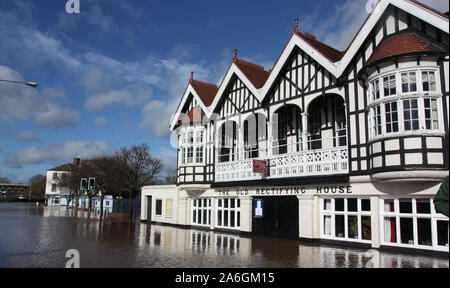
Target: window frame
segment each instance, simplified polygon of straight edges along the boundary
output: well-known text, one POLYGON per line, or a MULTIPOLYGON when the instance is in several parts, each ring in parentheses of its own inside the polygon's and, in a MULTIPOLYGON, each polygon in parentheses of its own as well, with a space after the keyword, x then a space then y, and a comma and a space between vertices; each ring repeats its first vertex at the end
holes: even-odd
POLYGON ((369 197, 320 197, 319 200, 320 204, 319 207, 320 221, 319 219, 320 231, 320 236, 322 239, 326 239, 342 241, 364 243, 371 244, 373 240, 372 237, 372 231, 373 227, 372 214, 373 209, 372 204, 370 211, 362 211, 362 200, 366 200, 371 201, 369 197), (358 238, 349 238, 348 220, 348 216, 356 216, 358 223, 358 238), (362 217, 370 217, 371 221, 371 240, 363 239, 362 217), (335 235, 335 221, 336 216, 344 216, 344 237, 339 237, 335 235), (324 219, 327 216, 331 217, 331 235, 325 234, 324 227, 325 222, 324 219), (357 211, 348 211, 348 199, 357 199, 357 211), (335 203, 336 199, 344 199, 344 211, 336 211, 335 207, 335 203), (331 210, 325 210, 324 203, 325 199, 331 201, 331 210))
POLYGON ((191 206, 190 221, 191 225, 195 226, 210 227, 212 223, 212 216, 213 218, 212 209, 212 205, 213 199, 211 198, 192 198, 191 201, 191 206), (203 224, 204 215, 204 211, 206 211, 207 219, 206 224, 203 224), (198 223, 199 216, 198 218, 199 213, 200 214, 202 219, 202 223, 198 223), (199 203, 204 203, 204 200, 206 200, 207 205, 198 205, 200 200, 201 202, 199 203))
POLYGON ((206 159, 205 155, 206 141, 207 136, 206 132, 207 130, 204 126, 198 127, 191 127, 183 128, 180 133, 180 141, 179 145, 180 161, 179 166, 204 166, 206 159), (198 148, 202 150, 201 157, 197 157, 197 152, 198 148))
POLYGON ((241 207, 240 198, 216 198, 215 201, 215 227, 223 229, 236 230, 240 230, 241 226, 240 215, 241 217, 241 207), (230 222, 231 224, 231 211, 234 211, 235 218, 233 219, 235 220, 234 227, 231 227, 230 222), (227 226, 223 225, 224 223, 224 216, 226 210, 228 213, 228 224, 227 226), (219 220, 218 222, 219 210, 221 211, 222 218, 222 222, 219 226, 219 220), (234 200, 235 202, 234 208, 231 208, 231 201, 229 200, 234 200), (224 207, 225 202, 223 201, 227 200, 228 202, 228 207, 224 207), (221 206, 219 206, 219 201, 221 201, 221 206))
POLYGON ((160 217, 164 216, 163 215, 163 199, 155 199, 155 216, 160 217), (160 214, 158 214, 158 203, 161 203, 160 212, 160 214))
POLYGON ((406 197, 402 198, 398 197, 381 197, 379 200, 379 205, 380 237, 380 244, 386 246, 390 246, 406 248, 424 249, 428 250, 449 252, 449 246, 437 245, 438 241, 437 221, 449 221, 448 217, 436 212, 433 202, 433 198, 427 197, 406 197), (418 231, 418 219, 430 219, 431 225, 431 238, 432 242, 431 246, 425 245, 420 245, 418 242, 419 238, 418 231), (407 219, 413 219, 413 244, 401 243, 401 225, 400 218, 407 219), (396 242, 390 242, 385 240, 385 233, 384 222, 385 218, 396 218, 396 242), (417 213, 417 200, 424 200, 424 199, 428 200, 430 205, 430 213, 417 213), (412 209, 412 213, 400 213, 400 200, 411 200, 412 209), (385 200, 394 200, 394 211, 385 212, 385 200))
POLYGON ((398 73, 399 77, 400 93, 396 93, 401 95, 410 94, 417 94, 419 91, 419 86, 418 88, 420 82, 418 80, 419 78, 417 73, 421 71, 416 69, 416 70, 412 69, 414 70, 406 70, 398 73), (416 89, 415 91, 411 91, 411 83, 413 82, 407 82, 408 87, 408 91, 405 92, 403 89, 403 74, 407 74, 408 79, 409 81, 409 78, 410 74, 414 74, 415 80, 416 89))
POLYGON ((384 72, 370 78, 366 83, 367 97, 368 102, 367 113, 369 125, 369 142, 375 141, 380 139, 394 137, 412 135, 419 135, 442 136, 445 132, 443 126, 443 96, 440 85, 440 80, 439 67, 431 67, 427 66, 421 67, 417 66, 401 69, 397 69, 384 72), (403 100, 418 99, 418 104, 419 130, 405 130, 404 107, 403 100), (383 83, 385 77, 394 75, 396 78, 396 94, 385 96, 383 87, 379 89, 380 95, 379 99, 373 100, 372 84, 377 81, 383 83), (398 132, 387 132, 386 109, 387 103, 397 102, 398 132), (437 121, 437 128, 432 125, 431 129, 427 129, 426 122, 430 119, 425 118, 425 99, 426 100, 436 101, 437 111, 436 119, 431 118, 432 121, 437 121), (417 91, 403 93, 401 78, 402 73, 411 73, 415 71, 416 79, 416 87, 417 91), (423 91, 422 72, 434 73, 436 84, 436 91, 423 91), (379 134, 374 130, 376 122, 376 116, 375 109, 380 106, 382 129, 382 133, 379 134))

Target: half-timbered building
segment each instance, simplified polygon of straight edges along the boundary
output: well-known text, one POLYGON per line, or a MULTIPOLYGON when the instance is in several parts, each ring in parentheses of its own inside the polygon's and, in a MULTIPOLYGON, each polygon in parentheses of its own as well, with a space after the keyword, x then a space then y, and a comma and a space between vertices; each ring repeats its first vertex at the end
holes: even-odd
POLYGON ((433 199, 444 177, 449 174, 448 138, 449 64, 449 13, 444 14, 414 0, 380 0, 345 51, 340 51, 317 40, 313 35, 299 30, 297 21, 291 36, 273 68, 269 71, 258 65, 239 59, 237 51, 225 76, 219 86, 195 80, 193 73, 169 128, 178 136, 178 180, 176 186, 152 186, 143 188, 142 219, 162 223, 279 237, 291 237, 311 241, 377 248, 414 249, 448 253, 448 218, 434 210, 433 199))

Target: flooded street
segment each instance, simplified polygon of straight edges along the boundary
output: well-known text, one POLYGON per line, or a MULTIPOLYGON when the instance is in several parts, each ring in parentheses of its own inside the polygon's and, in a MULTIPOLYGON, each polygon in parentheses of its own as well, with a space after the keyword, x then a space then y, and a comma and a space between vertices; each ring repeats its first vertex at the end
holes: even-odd
POLYGON ((449 268, 449 259, 388 253, 375 250, 347 249, 321 245, 306 245, 298 241, 273 239, 257 237, 244 237, 236 235, 191 229, 183 229, 122 220, 107 220, 89 219, 81 213, 75 218, 64 208, 35 207, 28 204, 0 203, 0 268, 45 267, 64 268, 67 260, 65 256, 67 250, 76 249, 80 252, 81 268, 96 267, 182 268, 243 268, 247 267, 258 268, 284 268, 375 267, 387 268, 416 267, 434 267, 449 268))

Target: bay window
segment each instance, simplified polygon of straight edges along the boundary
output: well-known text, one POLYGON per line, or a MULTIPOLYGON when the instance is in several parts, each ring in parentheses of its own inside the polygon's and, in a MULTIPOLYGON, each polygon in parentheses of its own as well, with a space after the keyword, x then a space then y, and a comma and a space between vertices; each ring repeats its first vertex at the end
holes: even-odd
POLYGON ((180 157, 180 165, 195 165, 204 164, 204 160, 205 136, 205 131, 203 127, 190 128, 191 127, 181 132, 180 157))
POLYGON ((370 128, 370 139, 386 136, 393 133, 418 132, 429 131, 443 133, 441 121, 442 107, 442 95, 440 92, 437 70, 429 69, 424 70, 420 69, 413 70, 409 69, 408 70, 375 77, 369 81, 367 94, 369 102, 368 109, 370 128), (379 82, 383 82, 383 90, 379 89, 379 82))

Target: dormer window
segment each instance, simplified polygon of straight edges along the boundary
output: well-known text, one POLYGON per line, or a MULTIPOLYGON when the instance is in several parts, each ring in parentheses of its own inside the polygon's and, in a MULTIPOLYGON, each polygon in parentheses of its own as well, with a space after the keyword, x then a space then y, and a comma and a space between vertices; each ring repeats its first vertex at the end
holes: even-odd
POLYGON ((181 134, 180 153, 180 165, 197 165, 204 164, 204 160, 205 134, 205 129, 202 127, 189 127, 182 130, 181 134))

